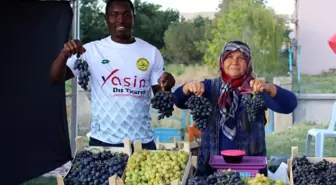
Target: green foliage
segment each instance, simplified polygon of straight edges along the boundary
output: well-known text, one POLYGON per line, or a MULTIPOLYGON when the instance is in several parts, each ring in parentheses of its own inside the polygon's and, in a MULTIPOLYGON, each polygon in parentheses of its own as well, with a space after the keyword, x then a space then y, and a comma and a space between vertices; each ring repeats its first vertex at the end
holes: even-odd
POLYGON ((98 40, 109 35, 105 21, 105 14, 101 11, 101 7, 97 6, 99 5, 99 1, 95 0, 81 0, 80 17, 80 28, 81 40, 83 43, 87 43, 94 40, 98 40))
POLYGON ((217 15, 216 26, 211 33, 213 38, 202 43, 207 46, 204 58, 205 62, 212 67, 218 67, 218 62, 221 51, 226 43, 231 40, 241 40, 245 42, 250 46, 252 55, 254 72, 265 77, 266 77, 270 74, 275 75, 280 74, 286 71, 286 60, 281 60, 281 48, 285 38, 284 35, 286 28, 280 18, 275 15, 274 11, 266 8, 260 2, 256 2, 253 0, 237 0, 230 2, 232 0, 228 1, 229 9, 217 15), (224 12, 228 10, 228 14, 224 12))
POLYGON ((172 24, 165 33, 164 39, 165 45, 163 52, 165 57, 170 63, 185 64, 190 64, 194 63, 201 62, 204 52, 197 47, 197 43, 205 39, 206 25, 211 21, 202 17, 198 17, 192 21, 184 21, 177 23, 172 24))
POLYGON ((158 5, 146 2, 142 2, 139 0, 135 0, 134 3, 136 11, 136 18, 134 28, 134 35, 154 45, 159 49, 163 48, 164 44, 164 33, 168 28, 171 23, 178 21, 179 15, 178 11, 172 9, 168 9, 164 11, 160 9, 162 5, 158 5))
MULTIPOLYGON (((179 17, 179 12, 175 10, 170 9, 166 10, 161 10, 161 6, 156 4, 146 2, 142 2, 139 0, 135 0, 134 2, 136 17, 135 16, 134 33, 133 31, 134 36, 138 37, 152 44, 160 49, 164 46, 164 33, 168 28, 171 23, 177 21, 179 17)), ((99 5, 101 1, 97 0, 81 0, 80 18, 81 20, 80 24, 81 30, 81 39, 83 43, 87 43, 91 41, 100 39, 109 35, 106 24, 105 19, 105 12, 101 11, 105 9, 105 4, 104 2, 103 7, 99 5)))

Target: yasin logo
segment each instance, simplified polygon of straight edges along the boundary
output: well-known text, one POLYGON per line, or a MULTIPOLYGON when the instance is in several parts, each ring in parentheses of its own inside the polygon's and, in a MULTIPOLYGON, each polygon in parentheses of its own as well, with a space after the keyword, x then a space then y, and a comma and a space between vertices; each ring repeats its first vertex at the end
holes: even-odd
POLYGON ((103 83, 101 87, 104 87, 105 84, 110 81, 113 86, 113 92, 116 93, 129 93, 135 95, 144 94, 147 92, 144 90, 133 90, 136 89, 141 89, 146 87, 146 80, 144 79, 138 79, 138 77, 136 75, 132 77, 125 77, 123 78, 117 75, 117 73, 119 70, 120 69, 115 69, 105 78, 106 77, 102 76, 103 83))

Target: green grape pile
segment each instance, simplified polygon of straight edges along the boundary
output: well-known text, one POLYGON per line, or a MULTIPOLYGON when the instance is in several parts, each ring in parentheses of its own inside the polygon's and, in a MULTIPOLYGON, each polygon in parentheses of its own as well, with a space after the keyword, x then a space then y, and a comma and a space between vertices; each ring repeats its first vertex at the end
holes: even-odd
POLYGON ((182 179, 187 162, 188 162, 189 154, 185 152, 181 151, 155 151, 153 152, 146 150, 135 153, 130 157, 126 167, 126 175, 125 184, 128 185, 170 185, 172 181, 178 179, 182 179))
MULTIPOLYGON (((247 181, 247 185, 286 185, 285 183, 279 180, 275 181, 274 181, 271 179, 267 177, 262 174, 257 174, 254 178, 250 179, 247 181)), ((246 184, 246 181, 245 182, 246 184)))

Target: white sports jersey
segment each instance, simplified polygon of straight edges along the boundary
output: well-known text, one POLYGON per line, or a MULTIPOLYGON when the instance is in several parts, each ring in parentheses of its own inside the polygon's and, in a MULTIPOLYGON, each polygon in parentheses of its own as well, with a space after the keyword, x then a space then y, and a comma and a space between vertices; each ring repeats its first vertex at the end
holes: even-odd
MULTIPOLYGON (((120 44, 113 41, 108 37, 97 41, 94 41, 84 45, 86 51, 81 58, 87 61, 91 75, 91 86, 92 120, 90 136, 94 138, 107 143, 116 144, 123 143, 125 137, 129 138, 133 141, 140 140, 145 144, 153 140, 153 134, 151 124, 151 116, 149 112, 152 86, 158 84, 158 80, 163 73, 164 65, 162 56, 158 49, 152 45, 136 37, 136 42, 129 44, 120 44)), ((75 55, 67 61, 67 66, 71 69, 75 76, 78 76, 78 71, 73 68, 76 57, 75 55)))

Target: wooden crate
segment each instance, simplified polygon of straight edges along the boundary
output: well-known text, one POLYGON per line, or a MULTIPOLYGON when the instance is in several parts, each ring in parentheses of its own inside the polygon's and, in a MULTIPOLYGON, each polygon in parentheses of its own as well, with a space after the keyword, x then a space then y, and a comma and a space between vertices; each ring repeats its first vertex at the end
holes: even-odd
POLYGON ((186 147, 190 149, 188 152, 189 154, 193 149, 198 148, 199 148, 199 143, 196 141, 189 142, 177 141, 177 137, 174 137, 172 143, 166 143, 160 142, 159 137, 157 137, 156 140, 156 146, 157 150, 180 150, 184 148, 184 144, 186 143, 190 146, 186 147))
MULTIPOLYGON (((185 168, 184 174, 181 182, 179 179, 177 179, 171 182, 171 185, 186 185, 188 178, 188 177, 192 175, 192 166, 196 166, 196 162, 197 158, 196 157, 192 157, 190 153, 190 143, 188 142, 180 142, 180 146, 179 151, 184 151, 188 153, 189 153, 189 158, 185 168)), ((109 183, 111 185, 125 185, 125 183, 124 181, 126 177, 124 172, 124 174, 121 179, 115 176, 111 177, 109 183)), ((134 153, 143 150, 142 147, 142 143, 139 141, 135 141, 134 144, 134 153)), ((153 150, 150 152, 156 152, 160 150, 158 150, 153 150)), ((169 145, 166 145, 167 148, 169 148, 169 145)))
MULTIPOLYGON (((298 156, 298 147, 292 147, 291 152, 291 157, 288 161, 288 173, 289 177, 290 185, 294 185, 293 171, 292 168, 294 158, 298 156)), ((312 157, 307 157, 308 161, 312 163, 316 163, 322 161, 324 159, 330 162, 335 163, 336 163, 336 158, 328 158, 312 157)))
MULTIPOLYGON (((83 137, 77 137, 76 140, 76 149, 74 158, 75 156, 76 158, 76 154, 82 151, 87 150, 92 151, 90 152, 98 153, 104 151, 110 151, 113 153, 117 153, 117 152, 126 154, 129 156, 131 156, 132 152, 131 143, 129 138, 125 138, 124 143, 124 147, 106 147, 88 146, 84 146, 84 141, 83 137)), ((64 183, 64 179, 59 173, 57 176, 56 174, 57 185, 65 185, 64 183)), ((112 178, 112 183, 114 178, 115 177, 111 178, 110 176, 109 181, 110 182, 112 178)), ((70 169, 65 176, 70 172, 71 168, 70 169)), ((112 184, 110 183, 109 183, 110 185, 112 184)))

